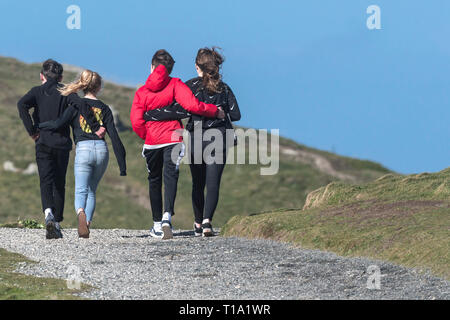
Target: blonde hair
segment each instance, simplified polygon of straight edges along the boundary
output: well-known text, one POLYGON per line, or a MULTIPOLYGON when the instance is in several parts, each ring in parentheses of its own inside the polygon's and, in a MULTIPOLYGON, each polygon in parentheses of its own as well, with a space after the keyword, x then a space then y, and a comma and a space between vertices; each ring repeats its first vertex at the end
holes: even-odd
POLYGON ((60 88, 59 91, 63 96, 67 96, 73 93, 76 93, 81 90, 85 93, 91 93, 95 94, 100 90, 102 83, 102 79, 100 75, 96 72, 89 70, 84 70, 80 75, 79 79, 60 88))

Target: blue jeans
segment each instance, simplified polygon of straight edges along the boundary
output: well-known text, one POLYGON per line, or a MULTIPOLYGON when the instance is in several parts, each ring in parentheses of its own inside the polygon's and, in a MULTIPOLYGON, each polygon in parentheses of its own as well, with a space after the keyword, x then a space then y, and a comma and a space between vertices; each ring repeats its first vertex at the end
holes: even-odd
POLYGON ((88 222, 92 221, 93 216, 96 204, 96 191, 99 183, 107 168, 109 159, 109 152, 106 142, 102 140, 79 141, 76 146, 76 152, 74 168, 75 184, 75 209, 76 211, 81 208, 85 210, 88 222))

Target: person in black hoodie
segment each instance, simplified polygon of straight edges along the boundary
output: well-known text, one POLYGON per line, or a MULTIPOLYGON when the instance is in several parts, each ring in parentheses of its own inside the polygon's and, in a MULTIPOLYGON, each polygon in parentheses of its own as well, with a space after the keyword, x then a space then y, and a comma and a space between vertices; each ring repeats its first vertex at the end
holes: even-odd
POLYGON ((192 201, 195 218, 194 227, 194 236, 213 236, 213 230, 211 222, 218 203, 221 178, 226 162, 227 148, 235 144, 234 137, 227 134, 227 129, 233 130, 232 122, 240 120, 241 114, 236 98, 229 86, 221 80, 220 68, 225 59, 213 48, 203 48, 198 51, 195 67, 199 76, 186 82, 186 84, 200 101, 216 105, 224 111, 227 116, 223 119, 217 119, 191 114, 176 103, 166 107, 147 111, 144 115, 145 121, 156 121, 179 120, 190 117, 186 128, 191 133, 190 154, 190 169, 193 181, 192 190, 192 201), (212 129, 219 130, 223 138, 222 145, 224 150, 214 150, 211 154, 212 159, 204 159, 203 152, 213 141, 203 141, 203 136, 208 134, 212 129), (195 133, 198 129, 200 133, 198 140, 195 133), (204 194, 205 186, 207 191, 206 200, 204 194), (196 150, 202 151, 200 155, 196 150))
POLYGON ((19 114, 30 137, 35 141, 36 153, 36 159, 40 180, 40 186, 42 206, 45 214, 46 234, 47 239, 62 238, 60 224, 63 220, 63 214, 65 198, 65 179, 72 143, 69 126, 65 126, 55 131, 39 132, 37 123, 56 119, 63 114, 70 103, 84 115, 98 136, 103 136, 105 131, 95 119, 93 112, 84 106, 76 94, 66 97, 61 96, 58 90, 61 86, 60 82, 63 77, 63 66, 52 59, 48 59, 43 64, 40 76, 42 85, 34 87, 23 97, 19 101, 17 105, 19 114), (31 117, 28 111, 34 109, 31 117))
MULTIPOLYGON (((99 183, 107 168, 109 159, 109 153, 107 145, 104 139, 99 137, 94 133, 84 117, 77 108, 70 106, 59 119, 45 122, 39 124, 39 128, 44 130, 40 132, 53 132, 57 131, 71 123, 73 130, 73 134, 76 145, 76 154, 74 167, 75 185, 75 209, 78 216, 78 233, 80 238, 89 238, 89 231, 96 205, 96 191, 99 183)), ((97 99, 97 95, 102 87, 102 79, 99 74, 90 70, 85 70, 81 74, 78 80, 59 89, 62 96, 69 96, 81 90, 84 90, 84 97, 81 102, 94 113, 97 121, 106 128, 107 133, 111 139, 115 155, 118 162, 121 176, 126 176, 126 152, 115 126, 112 112, 108 105, 97 99)))

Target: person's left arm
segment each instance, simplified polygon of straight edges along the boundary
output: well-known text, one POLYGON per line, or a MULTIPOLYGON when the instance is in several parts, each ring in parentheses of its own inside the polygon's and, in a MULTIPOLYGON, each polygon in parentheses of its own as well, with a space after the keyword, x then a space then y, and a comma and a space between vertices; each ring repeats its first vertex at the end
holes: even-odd
POLYGON ((228 106, 227 107, 228 110, 226 110, 227 112, 230 116, 231 121, 239 121, 241 118, 241 114, 237 100, 233 92, 229 86, 225 84, 226 85, 227 95, 228 106))
POLYGON ((111 140, 113 147, 114 152, 119 166, 120 172, 120 176, 127 176, 126 170, 127 172, 126 163, 126 151, 121 140, 114 123, 114 119, 111 110, 108 108, 105 112, 103 119, 107 132, 111 140))
POLYGON ((146 122, 143 117, 144 113, 146 112, 145 97, 142 96, 141 89, 139 89, 135 94, 130 113, 130 119, 133 130, 141 139, 145 140, 147 133, 146 122))

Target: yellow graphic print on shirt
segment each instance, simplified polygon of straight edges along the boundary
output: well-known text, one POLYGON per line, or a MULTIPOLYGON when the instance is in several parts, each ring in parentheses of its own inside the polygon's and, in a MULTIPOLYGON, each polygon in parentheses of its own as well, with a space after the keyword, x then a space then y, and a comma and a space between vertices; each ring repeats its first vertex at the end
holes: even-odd
MULTIPOLYGON (((103 118, 102 109, 93 107, 91 108, 94 114, 96 119, 101 126, 103 125, 103 118)), ((79 117, 80 122, 80 126, 83 131, 87 133, 92 133, 92 131, 90 127, 87 123, 84 117, 80 114, 80 119, 79 117)))

